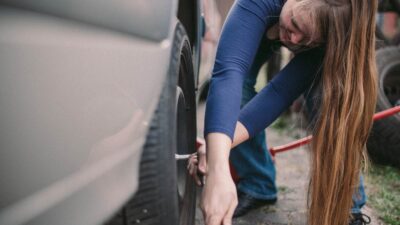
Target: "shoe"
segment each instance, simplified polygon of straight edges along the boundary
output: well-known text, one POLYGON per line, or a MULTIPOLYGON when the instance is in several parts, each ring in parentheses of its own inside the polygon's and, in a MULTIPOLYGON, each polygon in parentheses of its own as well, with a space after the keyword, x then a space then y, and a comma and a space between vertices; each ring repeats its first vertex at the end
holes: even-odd
POLYGON ((257 199, 245 193, 241 192, 238 191, 238 205, 235 210, 233 216, 233 218, 239 217, 244 215, 250 211, 250 210, 254 209, 267 205, 276 203, 277 199, 277 198, 272 199, 268 200, 261 199, 257 199))
POLYGON ((364 214, 360 213, 352 213, 352 218, 349 224, 350 225, 361 225, 370 224, 371 220, 372 219, 368 216, 364 214))

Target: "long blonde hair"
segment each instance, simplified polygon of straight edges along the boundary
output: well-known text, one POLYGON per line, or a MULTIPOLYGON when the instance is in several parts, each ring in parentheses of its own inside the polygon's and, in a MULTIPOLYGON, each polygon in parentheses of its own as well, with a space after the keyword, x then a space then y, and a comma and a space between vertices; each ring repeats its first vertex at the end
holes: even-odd
POLYGON ((362 162, 365 157, 365 147, 368 135, 372 125, 372 119, 375 109, 377 90, 375 55, 375 16, 377 8, 377 0, 298 0, 298 10, 304 10, 324 42, 326 51, 323 63, 323 68, 321 81, 322 89, 322 98, 317 121, 313 133, 314 138, 311 147, 311 169, 308 201, 309 205, 308 224, 313 225, 348 225, 352 203, 352 196, 356 191, 358 184, 362 162))

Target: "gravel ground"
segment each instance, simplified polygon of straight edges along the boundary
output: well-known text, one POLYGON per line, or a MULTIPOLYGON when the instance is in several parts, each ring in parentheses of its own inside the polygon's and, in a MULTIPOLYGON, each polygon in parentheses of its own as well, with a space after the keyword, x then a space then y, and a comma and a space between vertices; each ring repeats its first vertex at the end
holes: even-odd
MULTIPOLYGON (((308 155, 305 148, 299 148, 292 151, 281 153, 276 156, 277 179, 277 183, 279 191, 278 200, 276 204, 270 206, 266 206, 253 211, 242 217, 234 219, 233 225, 301 225, 306 224, 306 199, 309 163, 308 155)), ((305 132, 298 128, 290 129, 290 134, 285 131, 279 131, 269 128, 267 130, 267 143, 271 146, 275 146, 288 143, 296 139, 292 138, 298 136, 302 137, 305 136, 305 132)), ((362 210, 373 219, 371 225, 379 225, 384 224, 378 220, 373 210, 367 206, 362 210)), ((199 107, 198 122, 199 131, 202 130, 202 123, 204 115, 204 106, 199 107)), ((197 208, 196 219, 196 225, 203 225, 201 211, 197 208)), ((367 186, 367 195, 368 193, 368 184, 367 186)))

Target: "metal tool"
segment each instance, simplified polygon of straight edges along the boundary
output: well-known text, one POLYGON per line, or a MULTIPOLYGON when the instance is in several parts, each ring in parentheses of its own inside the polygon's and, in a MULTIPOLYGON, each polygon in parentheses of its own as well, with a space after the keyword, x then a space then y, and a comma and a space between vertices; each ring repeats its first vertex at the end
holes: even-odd
MULTIPOLYGON (((280 146, 270 148, 269 150, 274 160, 274 158, 277 153, 288 151, 307 144, 311 142, 312 140, 312 135, 311 135, 304 138, 300 139, 288 144, 280 146)), ((374 121, 382 119, 393 115, 397 113, 400 113, 400 105, 394 107, 375 114, 374 113, 373 119, 374 121)))
POLYGON ((182 155, 178 154, 175 154, 175 159, 178 160, 187 160, 193 155, 191 154, 180 154, 182 155))

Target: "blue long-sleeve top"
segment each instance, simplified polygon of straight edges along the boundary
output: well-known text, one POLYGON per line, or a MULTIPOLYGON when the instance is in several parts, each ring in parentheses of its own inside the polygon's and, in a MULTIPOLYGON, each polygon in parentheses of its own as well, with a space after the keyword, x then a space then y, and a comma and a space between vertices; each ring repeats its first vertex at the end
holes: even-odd
POLYGON ((227 134, 232 140, 237 120, 245 126, 251 137, 267 127, 299 96, 310 88, 321 68, 324 52, 321 48, 316 48, 296 54, 286 67, 281 70, 250 102, 246 104, 244 108, 240 109, 243 82, 250 69, 262 38, 268 28, 278 22, 284 0, 237 0, 233 6, 223 27, 219 43, 206 105, 205 126, 204 135, 215 132, 227 134))

